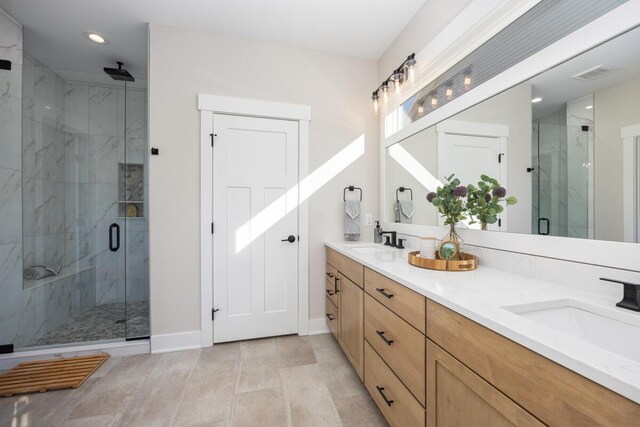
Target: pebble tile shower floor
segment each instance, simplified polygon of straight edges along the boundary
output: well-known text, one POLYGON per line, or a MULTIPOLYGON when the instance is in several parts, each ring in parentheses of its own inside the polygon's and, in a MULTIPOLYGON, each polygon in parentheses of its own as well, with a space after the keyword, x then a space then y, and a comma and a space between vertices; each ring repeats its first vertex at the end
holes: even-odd
POLYGON ((385 421, 331 334, 307 337, 291 336, 215 345, 211 348, 161 354, 150 354, 111 358, 78 390, 65 390, 0 399, 0 425, 29 426, 258 426, 387 426, 385 421))
POLYGON ((149 302, 144 300, 139 302, 117 303, 101 304, 73 318, 67 323, 56 328, 42 337, 30 343, 28 347, 72 343, 82 343, 90 341, 121 339, 127 337, 149 336, 149 302))

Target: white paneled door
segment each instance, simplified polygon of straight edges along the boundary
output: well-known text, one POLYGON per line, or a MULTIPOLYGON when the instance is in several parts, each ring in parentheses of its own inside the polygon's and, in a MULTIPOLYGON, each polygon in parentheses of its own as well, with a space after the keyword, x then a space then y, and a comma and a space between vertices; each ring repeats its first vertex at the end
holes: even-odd
POLYGON ((213 158, 214 270, 213 306, 216 311, 214 319, 214 343, 298 333, 298 206, 298 123, 293 121, 213 114, 214 141, 213 158))

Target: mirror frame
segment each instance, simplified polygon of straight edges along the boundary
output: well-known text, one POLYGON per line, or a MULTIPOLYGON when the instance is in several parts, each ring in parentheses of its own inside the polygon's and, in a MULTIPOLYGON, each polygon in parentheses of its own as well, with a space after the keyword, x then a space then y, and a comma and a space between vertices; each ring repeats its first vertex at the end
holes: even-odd
MULTIPOLYGON (((380 117, 380 212, 383 228, 411 236, 431 235, 442 236, 446 234, 445 227, 410 224, 401 224, 389 221, 387 216, 386 165, 386 149, 390 146, 505 91, 624 33, 640 26, 640 0, 631 0, 604 15, 468 92, 385 138, 385 116, 400 106, 404 99, 391 103, 380 117)), ((608 267, 640 272, 640 243, 633 243, 501 232, 464 229, 459 231, 466 244, 474 246, 608 267)), ((456 43, 454 34, 451 44, 456 43)))

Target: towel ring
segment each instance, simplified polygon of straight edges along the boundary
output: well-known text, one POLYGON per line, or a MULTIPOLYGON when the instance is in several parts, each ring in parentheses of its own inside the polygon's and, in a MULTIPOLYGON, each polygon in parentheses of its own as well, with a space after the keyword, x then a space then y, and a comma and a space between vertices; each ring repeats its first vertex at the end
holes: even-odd
POLYGON ((359 190, 360 194, 360 201, 362 201, 362 189, 358 187, 352 186, 347 186, 349 187, 345 187, 343 191, 343 199, 346 203, 346 194, 347 190, 351 192, 356 191, 354 190, 359 190))
POLYGON ((412 189, 408 187, 399 187, 396 191, 396 201, 399 202, 398 192, 402 192, 409 191, 410 193, 410 200, 413 201, 413 196, 412 189))

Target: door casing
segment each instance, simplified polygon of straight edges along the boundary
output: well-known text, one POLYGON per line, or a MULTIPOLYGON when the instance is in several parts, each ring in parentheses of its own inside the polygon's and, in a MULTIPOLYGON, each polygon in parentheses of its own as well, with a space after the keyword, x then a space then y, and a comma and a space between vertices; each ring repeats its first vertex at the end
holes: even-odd
MULTIPOLYGON (((213 345, 212 301, 213 291, 213 235, 212 231, 213 215, 213 164, 212 160, 213 120, 213 113, 298 121, 299 143, 299 182, 309 175, 309 122, 311 118, 311 107, 306 105, 206 94, 198 94, 198 108, 200 112, 200 229, 201 243, 200 247, 201 317, 201 347, 209 347, 213 345)), ((298 247, 298 335, 308 335, 309 329, 309 201, 299 198, 298 219, 300 237, 298 247)))

